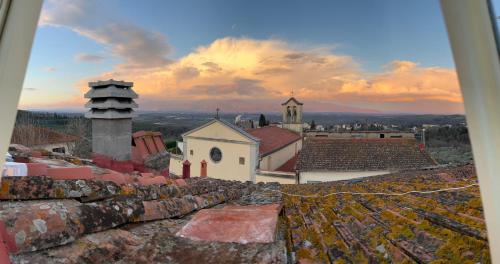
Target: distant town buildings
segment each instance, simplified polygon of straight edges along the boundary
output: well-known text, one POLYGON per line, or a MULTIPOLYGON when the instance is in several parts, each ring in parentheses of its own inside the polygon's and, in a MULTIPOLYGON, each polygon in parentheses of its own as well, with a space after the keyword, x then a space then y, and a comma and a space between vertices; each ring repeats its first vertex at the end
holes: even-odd
POLYGON ((242 115, 238 115, 237 117, 236 115, 235 122, 234 120, 235 125, 243 129, 251 129, 257 127, 256 123, 254 120, 250 119, 245 119, 242 115))
POLYGON ((424 147, 417 142, 414 132, 397 131, 397 125, 386 126, 378 123, 369 124, 359 123, 336 125, 327 130, 323 125, 303 122, 303 103, 292 97, 282 104, 282 123, 256 127, 254 122, 240 115, 235 118, 234 124, 218 118, 212 120, 201 126, 183 134, 182 155, 175 159, 171 168, 174 174, 181 174, 182 162, 189 161, 194 175, 199 175, 205 169, 209 177, 231 180, 249 181, 276 181, 282 183, 304 183, 340 180, 385 174, 404 169, 431 166, 436 164, 426 153, 424 147), (363 127, 374 130, 362 131, 363 127))

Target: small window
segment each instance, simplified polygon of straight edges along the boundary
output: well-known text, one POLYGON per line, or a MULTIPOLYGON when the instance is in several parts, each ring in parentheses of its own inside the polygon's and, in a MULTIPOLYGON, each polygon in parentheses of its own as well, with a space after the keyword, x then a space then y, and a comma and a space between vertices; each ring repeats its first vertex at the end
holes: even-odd
POLYGON ((65 149, 64 147, 60 147, 58 148, 54 148, 53 147, 52 152, 59 153, 65 153, 65 149))
POLYGON ((210 157, 212 161, 216 163, 221 161, 222 157, 222 153, 220 149, 216 147, 213 147, 210 151, 210 157))
POLYGON ((402 135, 394 135, 392 136, 390 137, 392 138, 402 138, 402 135))
POLYGON ((380 134, 380 138, 385 138, 385 134, 380 134))
POLYGON ((239 157, 239 163, 240 165, 244 165, 245 163, 245 158, 243 157, 239 157))
POLYGON ((194 152, 191 148, 190 153, 191 156, 192 154, 193 156, 194 152))

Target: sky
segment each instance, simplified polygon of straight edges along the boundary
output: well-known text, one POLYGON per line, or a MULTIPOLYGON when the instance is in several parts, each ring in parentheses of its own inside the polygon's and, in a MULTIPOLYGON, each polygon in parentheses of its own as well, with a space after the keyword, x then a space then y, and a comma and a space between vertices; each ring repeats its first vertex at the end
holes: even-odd
POLYGON ((185 0, 181 1, 163 0, 132 1, 126 0, 45 0, 33 46, 20 104, 21 109, 85 111, 83 94, 88 90, 88 81, 112 79, 134 82, 134 90, 141 96, 138 100, 140 110, 157 111, 213 111, 218 107, 226 112, 264 112, 279 111, 280 105, 292 95, 304 103, 305 112, 421 113, 448 114, 463 113, 462 99, 438 0, 403 1, 399 0, 307 1, 247 0, 185 0))

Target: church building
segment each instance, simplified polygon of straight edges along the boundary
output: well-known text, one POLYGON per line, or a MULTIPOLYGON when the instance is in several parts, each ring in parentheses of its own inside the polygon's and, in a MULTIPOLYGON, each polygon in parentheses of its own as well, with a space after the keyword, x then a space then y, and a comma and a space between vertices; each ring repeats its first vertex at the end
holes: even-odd
POLYGON ((282 104, 282 114, 283 118, 282 127, 296 132, 302 134, 303 130, 302 114, 303 112, 302 110, 303 104, 297 100, 293 97, 292 97, 282 104))
POLYGON ((296 160, 298 153, 302 147, 302 103, 291 97, 286 103, 282 104, 283 120, 283 126, 266 126, 258 128, 245 130, 229 122, 219 118, 215 118, 201 126, 183 134, 183 160, 188 160, 191 164, 191 175, 196 176, 201 175, 202 165, 206 163, 207 176, 217 178, 229 180, 250 181, 255 182, 257 175, 260 171, 275 171, 288 162, 296 160))

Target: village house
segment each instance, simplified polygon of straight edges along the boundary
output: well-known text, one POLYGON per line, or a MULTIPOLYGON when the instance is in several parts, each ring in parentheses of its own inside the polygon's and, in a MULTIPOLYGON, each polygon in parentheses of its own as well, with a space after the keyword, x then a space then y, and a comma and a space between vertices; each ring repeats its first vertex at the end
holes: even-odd
POLYGON ((298 183, 310 183, 345 180, 364 177, 387 174, 401 170, 418 169, 437 165, 434 161, 417 142, 414 138, 385 138, 381 139, 373 138, 361 138, 363 139, 349 138, 309 137, 304 140, 304 146, 299 156, 296 168, 298 172, 298 183))
POLYGON ((76 136, 62 133, 48 128, 29 125, 20 125, 15 127, 12 136, 11 140, 11 144, 18 144, 28 146, 33 149, 50 151, 51 152, 72 154, 73 149, 76 143, 80 138, 76 136))

